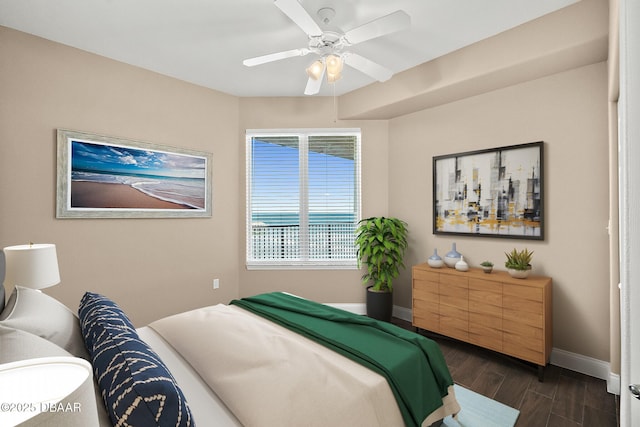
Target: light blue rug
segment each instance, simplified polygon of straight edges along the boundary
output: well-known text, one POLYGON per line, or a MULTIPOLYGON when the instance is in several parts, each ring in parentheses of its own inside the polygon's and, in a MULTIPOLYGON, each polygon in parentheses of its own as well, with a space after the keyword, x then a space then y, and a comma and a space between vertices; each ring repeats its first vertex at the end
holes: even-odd
POLYGON ((456 421, 450 416, 444 419, 443 426, 452 427, 513 427, 519 415, 519 411, 513 408, 457 385, 454 385, 455 394, 461 409, 456 421))

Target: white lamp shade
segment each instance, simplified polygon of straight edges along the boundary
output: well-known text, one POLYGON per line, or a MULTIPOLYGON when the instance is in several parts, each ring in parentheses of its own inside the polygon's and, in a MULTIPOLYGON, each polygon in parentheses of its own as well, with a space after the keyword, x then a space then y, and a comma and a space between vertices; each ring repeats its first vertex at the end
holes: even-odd
POLYGON ((324 72, 324 64, 321 60, 317 60, 312 63, 310 67, 306 69, 306 71, 309 77, 310 77, 314 80, 319 80, 322 76, 324 72))
POLYGON ((328 55, 326 58, 326 64, 327 80, 329 83, 333 83, 341 78, 341 72, 343 68, 343 62, 341 57, 336 55, 328 55))
POLYGON ((54 244, 31 244, 6 247, 3 249, 5 256, 5 276, 4 285, 20 286, 35 289, 40 289, 52 286, 58 284, 60 280, 57 258, 56 248, 54 244))
POLYGON ((0 382, 3 386, 0 390, 0 402, 10 404, 0 412, 0 425, 5 426, 36 427, 98 427, 96 399, 94 389, 92 367, 86 360, 74 357, 44 357, 0 364, 0 382))

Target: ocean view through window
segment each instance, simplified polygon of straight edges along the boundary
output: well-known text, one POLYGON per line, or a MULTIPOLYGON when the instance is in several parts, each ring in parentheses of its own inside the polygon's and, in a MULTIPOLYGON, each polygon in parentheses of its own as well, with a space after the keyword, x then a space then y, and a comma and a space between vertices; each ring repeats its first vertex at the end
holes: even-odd
POLYGON ((247 268, 356 268, 355 230, 360 216, 360 129, 334 129, 306 130, 281 131, 247 130, 247 268))

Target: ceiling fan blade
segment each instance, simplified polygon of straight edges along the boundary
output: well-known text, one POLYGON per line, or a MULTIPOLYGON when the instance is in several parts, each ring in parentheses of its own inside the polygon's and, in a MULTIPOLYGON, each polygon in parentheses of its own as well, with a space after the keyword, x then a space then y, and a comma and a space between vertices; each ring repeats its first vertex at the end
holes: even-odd
POLYGON ((275 0, 275 5, 284 13, 309 36, 318 36, 322 35, 322 31, 318 25, 297 0, 275 0))
POLYGON ((303 56, 309 54, 310 50, 306 48, 301 48, 264 55, 252 58, 246 59, 243 62, 244 65, 249 67, 259 65, 266 63, 288 58, 298 56, 303 56))
POLYGON ((306 95, 313 95, 317 94, 320 90, 325 73, 326 68, 323 64, 323 69, 321 74, 319 78, 318 79, 314 79, 311 77, 309 77, 304 93, 306 95))
POLYGON ((362 42, 409 28, 411 23, 411 18, 407 13, 401 10, 397 11, 355 28, 345 33, 344 37, 351 46, 362 42))
POLYGON ((372 61, 357 54, 349 52, 350 53, 344 55, 344 62, 348 65, 379 81, 383 82, 391 78, 393 74, 392 71, 372 61))

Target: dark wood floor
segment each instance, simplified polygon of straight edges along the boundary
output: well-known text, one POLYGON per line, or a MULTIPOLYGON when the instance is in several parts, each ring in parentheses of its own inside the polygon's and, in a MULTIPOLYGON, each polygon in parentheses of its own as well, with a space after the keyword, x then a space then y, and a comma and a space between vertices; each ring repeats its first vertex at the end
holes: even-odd
MULTIPOLYGON (((606 392, 606 381, 550 365, 545 370, 544 382, 538 382, 537 368, 508 357, 468 344, 424 332, 422 333, 438 342, 442 350, 455 383, 521 411, 515 427, 572 427, 577 426, 592 427, 619 427, 619 397, 606 392)), ((410 330, 415 330, 409 322, 393 318, 393 323, 410 330)))

